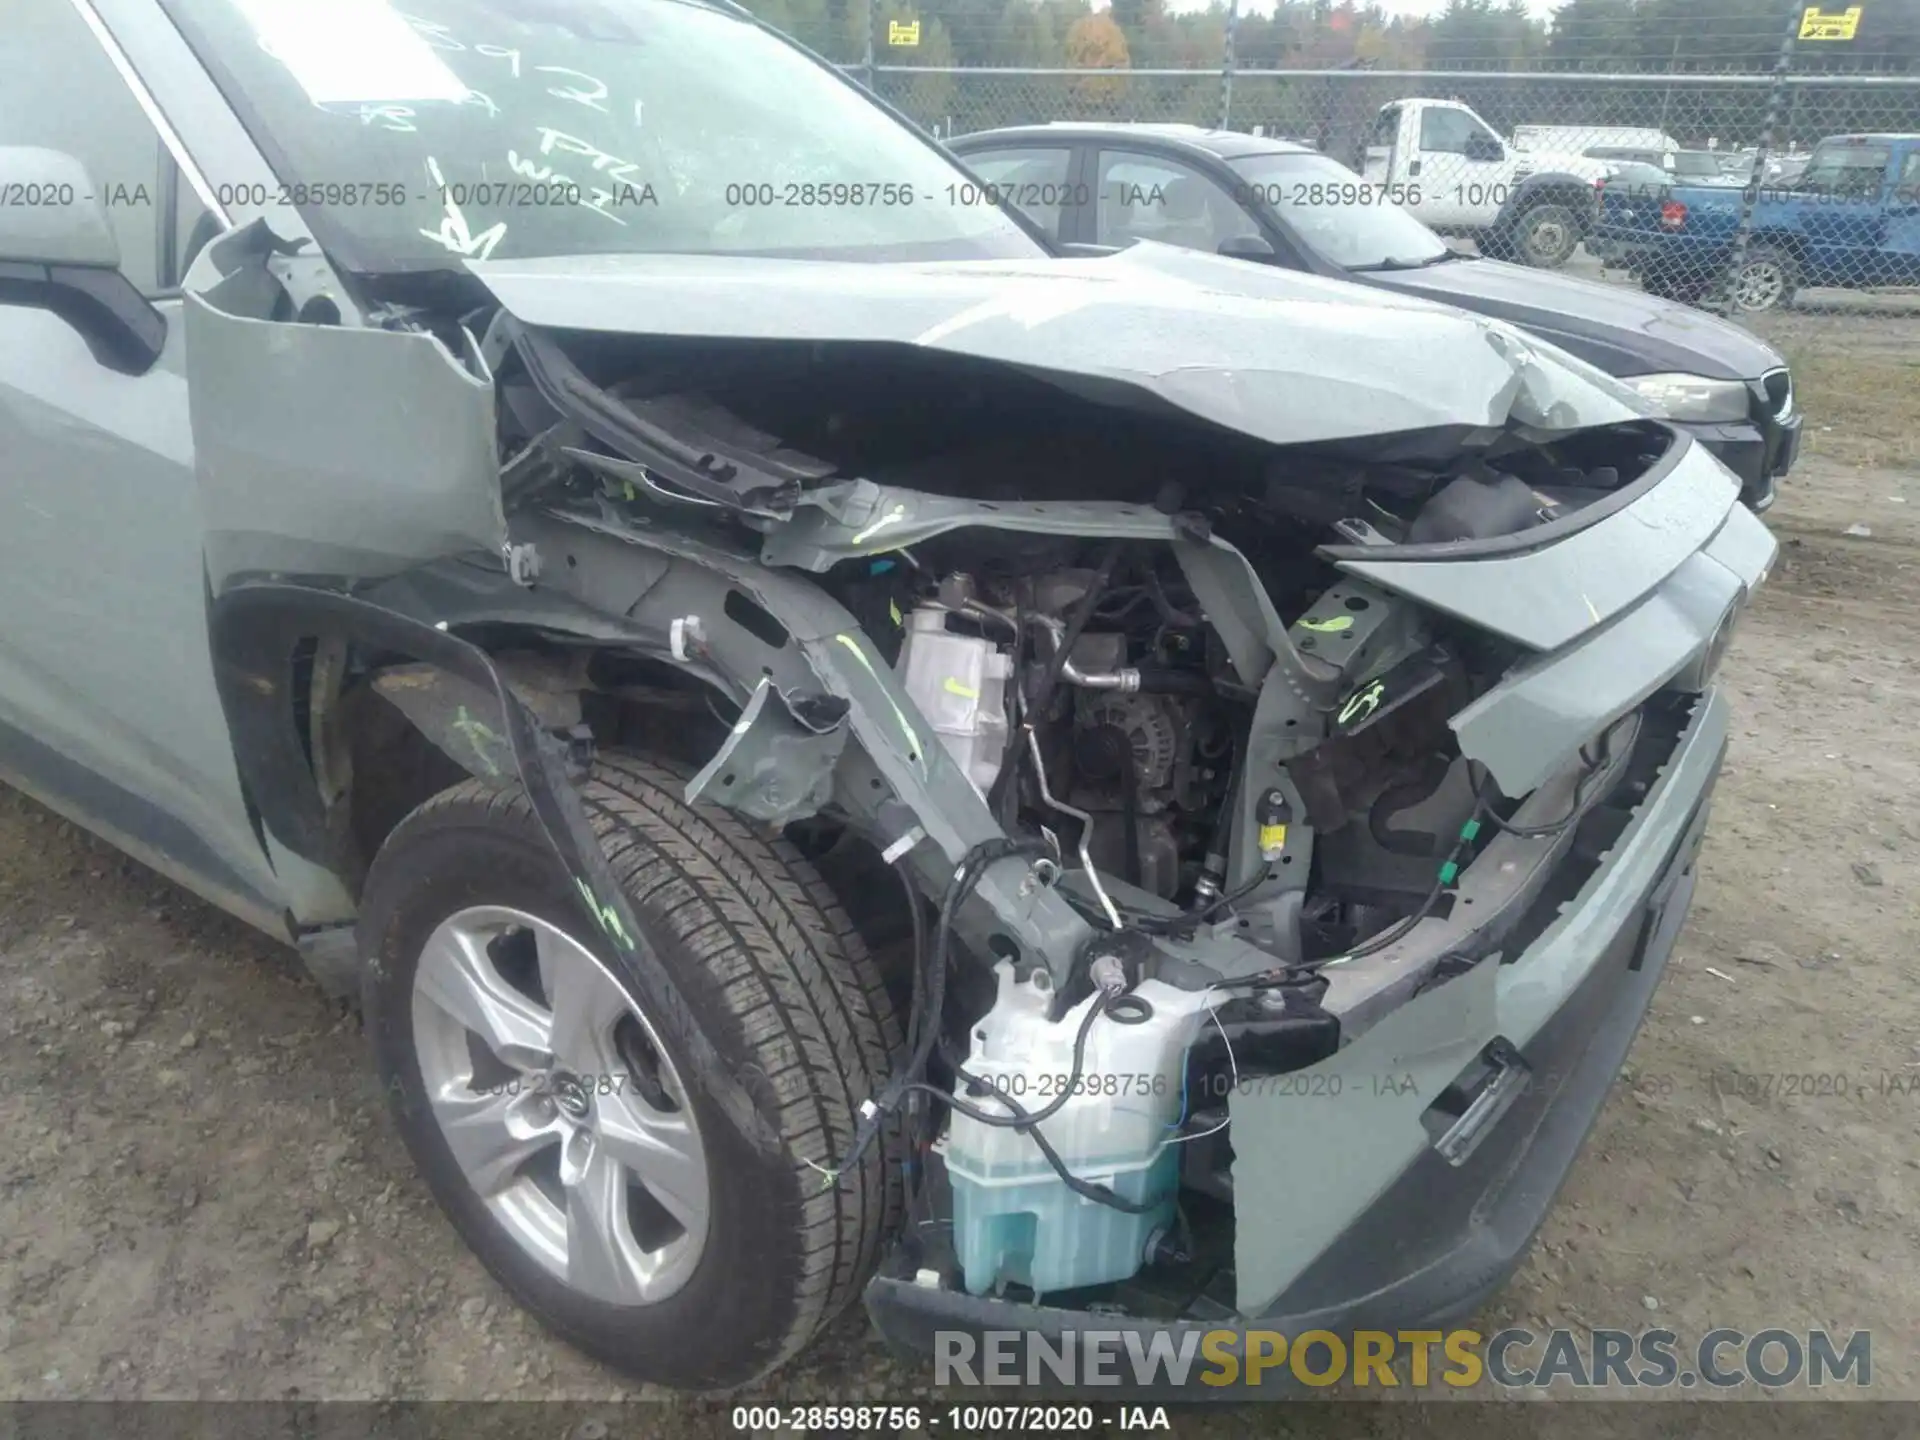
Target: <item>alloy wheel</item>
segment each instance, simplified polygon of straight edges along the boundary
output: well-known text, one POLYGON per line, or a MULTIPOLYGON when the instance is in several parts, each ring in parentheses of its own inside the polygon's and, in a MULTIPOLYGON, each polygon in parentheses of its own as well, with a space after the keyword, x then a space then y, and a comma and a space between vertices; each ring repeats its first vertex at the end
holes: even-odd
POLYGON ((585 1296, 622 1307, 655 1304, 682 1288, 700 1261, 709 1224, 708 1162, 685 1087, 651 1024, 605 965, 583 943, 536 916, 503 907, 471 907, 446 918, 427 938, 415 972, 411 1017, 422 1082, 435 1121, 464 1177, 507 1234, 549 1272, 585 1296))
POLYGON ((1786 289, 1786 276, 1779 262, 1769 259, 1748 262, 1736 277, 1733 295, 1735 306, 1744 311, 1762 311, 1770 309, 1779 303, 1786 289))

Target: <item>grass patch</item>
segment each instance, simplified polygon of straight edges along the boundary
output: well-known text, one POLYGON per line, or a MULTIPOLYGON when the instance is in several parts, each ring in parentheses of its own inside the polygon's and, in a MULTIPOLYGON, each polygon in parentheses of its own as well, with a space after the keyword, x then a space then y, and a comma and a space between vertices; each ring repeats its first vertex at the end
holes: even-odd
POLYGON ((1911 359, 1893 355, 1848 353, 1843 347, 1830 342, 1787 346, 1798 406, 1805 417, 1803 452, 1854 465, 1902 469, 1920 469, 1920 354, 1911 359))

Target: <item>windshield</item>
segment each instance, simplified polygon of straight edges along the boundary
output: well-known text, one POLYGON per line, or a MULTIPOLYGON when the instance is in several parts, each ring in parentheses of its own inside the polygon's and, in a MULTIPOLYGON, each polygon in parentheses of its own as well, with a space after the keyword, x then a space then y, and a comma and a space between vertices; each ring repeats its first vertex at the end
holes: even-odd
POLYGON ((1326 155, 1279 153, 1240 157, 1228 162, 1241 177, 1241 202, 1267 206, 1300 241, 1325 259, 1348 269, 1380 268, 1388 263, 1414 265, 1443 260, 1453 253, 1436 234, 1387 197, 1393 188, 1366 181, 1326 155))
MULTIPOLYGON (((428 268, 455 260, 616 253, 752 254, 851 260, 1019 258, 1043 249, 945 156, 827 67, 747 19, 686 0, 405 0, 404 8, 370 0, 161 0, 250 129, 316 236, 368 271, 428 268)), ((262 205, 272 196, 219 194, 223 204, 262 205)))

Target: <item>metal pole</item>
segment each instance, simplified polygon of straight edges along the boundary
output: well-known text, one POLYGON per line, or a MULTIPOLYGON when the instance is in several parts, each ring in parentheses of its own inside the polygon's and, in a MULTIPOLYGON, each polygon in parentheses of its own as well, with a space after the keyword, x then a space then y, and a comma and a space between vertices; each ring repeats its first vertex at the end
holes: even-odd
POLYGON ((865 18, 864 29, 864 83, 870 91, 875 91, 875 56, 874 35, 875 19, 873 5, 873 0, 862 0, 862 12, 865 18))
POLYGON ((1774 135, 1788 91, 1787 82, 1803 10, 1802 0, 1787 0, 1787 18, 1774 68, 1766 113, 1747 184, 1743 191, 1741 213, 1734 246, 1722 284, 1725 293, 1723 309, 1729 312, 1733 309, 1732 291, 1734 278, 1744 267, 1748 254, 1755 206, 1763 184, 1774 135))
MULTIPOLYGON (((1663 88, 1659 127, 1662 134, 1666 133, 1670 101, 1672 96, 1673 86, 1669 85, 1663 88)), ((1684 31, 1675 35, 1670 61, 1669 72, 1670 77, 1678 73, 1678 57, 1684 31)))
POLYGON ((1231 116, 1232 86, 1235 58, 1235 34, 1238 6, 1238 0, 1229 0, 1224 33, 1222 76, 1222 98, 1220 128, 1224 130, 1230 128, 1231 116))

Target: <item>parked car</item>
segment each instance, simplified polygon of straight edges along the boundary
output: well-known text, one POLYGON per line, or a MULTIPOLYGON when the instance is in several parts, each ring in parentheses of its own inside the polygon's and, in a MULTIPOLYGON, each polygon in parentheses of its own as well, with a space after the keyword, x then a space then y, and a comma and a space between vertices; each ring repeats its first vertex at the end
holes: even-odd
POLYGON ((1634 193, 1604 193, 1596 238, 1638 272, 1647 291, 1692 303, 1724 286, 1733 307, 1748 313, 1788 306, 1801 286, 1864 288, 1920 284, 1920 134, 1835 136, 1820 143, 1797 179, 1748 191, 1718 186, 1673 185, 1656 198, 1634 193), (1737 270, 1732 269, 1742 213, 1751 199, 1751 236, 1737 270))
MULTIPOLYGON (((1268 139, 1189 126, 1053 125, 986 131, 958 138, 950 145, 982 179, 997 186, 1051 236, 1071 244, 1115 246, 1153 239, 1445 302, 1518 325, 1626 382, 1740 474, 1749 505, 1764 510, 1796 459, 1800 430, 1786 361, 1747 330, 1631 289, 1460 254, 1379 189, 1328 157, 1268 139)), ((1643 194, 1666 189, 1658 171, 1608 182, 1643 194)))
POLYGON ((1609 165, 1576 152, 1541 147, 1522 149, 1504 140, 1470 106, 1451 100, 1403 99, 1381 107, 1367 141, 1362 169, 1366 179, 1383 186, 1394 201, 1438 231, 1474 239, 1482 253, 1543 268, 1557 268, 1571 257, 1594 220, 1595 185, 1609 173, 1609 165))
POLYGON ((1737 183, 1737 177, 1729 177, 1716 153, 1705 150, 1659 149, 1607 146, 1596 146, 1582 152, 1590 158, 1605 161, 1616 168, 1615 175, 1604 183, 1613 183, 1629 164, 1658 168, 1669 181, 1706 184, 1737 183))
POLYGON ((1659 127, 1523 124, 1513 127, 1511 142, 1518 150, 1530 152, 1554 152, 1566 154, 1591 154, 1595 146, 1670 152, 1680 148, 1680 141, 1659 127))
POLYGON ((735 1387, 785 1362, 857 1297, 898 1345, 946 1332, 1120 1330, 1152 1343, 1181 1327, 1409 1325, 1466 1312, 1517 1264, 1611 1087, 1683 920, 1730 718, 1715 668, 1776 547, 1722 463, 1604 374, 1511 326, 1405 295, 1164 246, 1063 258, 935 144, 839 73, 734 8, 675 0, 409 0, 406 19, 383 6, 270 6, 238 0, 12 0, 1 74, 0 302, 0 765, 9 780, 291 946, 332 990, 359 998, 395 1124, 449 1222, 532 1315, 600 1359, 667 1386, 735 1387))

